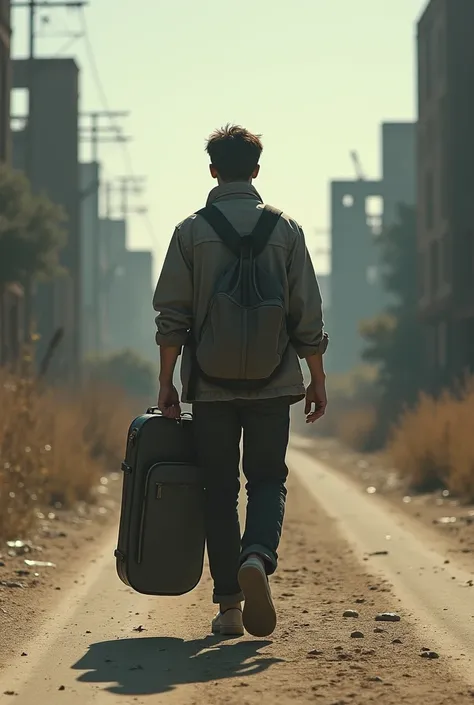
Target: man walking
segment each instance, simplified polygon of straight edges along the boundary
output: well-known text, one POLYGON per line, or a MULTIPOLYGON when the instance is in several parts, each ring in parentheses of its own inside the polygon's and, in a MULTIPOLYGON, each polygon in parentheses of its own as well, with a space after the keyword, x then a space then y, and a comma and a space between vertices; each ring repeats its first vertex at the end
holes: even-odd
POLYGON ((329 340, 323 330, 321 296, 302 230, 296 222, 275 209, 265 206, 252 181, 259 175, 259 160, 263 149, 260 137, 239 126, 229 125, 212 133, 207 143, 211 174, 218 184, 209 194, 206 207, 179 224, 173 234, 154 297, 161 364, 158 406, 165 416, 179 418, 181 404, 172 380, 177 360, 183 350, 181 373, 183 389, 182 402, 192 402, 198 459, 203 471, 206 490, 206 525, 209 562, 214 584, 214 601, 221 608, 211 627, 215 633, 239 636, 246 630, 254 636, 268 636, 274 631, 277 618, 267 577, 276 571, 284 513, 288 470, 285 461, 289 437, 290 406, 306 397, 306 423, 313 423, 323 415, 327 404, 322 356, 329 340), (243 463, 248 499, 245 531, 241 538, 238 513, 240 446, 243 432, 243 463), (305 391, 299 359, 306 360, 312 380, 305 391))

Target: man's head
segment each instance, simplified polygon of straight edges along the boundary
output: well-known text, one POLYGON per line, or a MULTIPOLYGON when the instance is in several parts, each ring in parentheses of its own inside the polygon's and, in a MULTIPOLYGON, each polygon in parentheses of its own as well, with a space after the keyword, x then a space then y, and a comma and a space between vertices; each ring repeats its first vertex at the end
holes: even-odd
POLYGON ((241 126, 228 124, 224 127, 214 131, 207 141, 206 148, 211 161, 210 168, 212 177, 218 179, 219 183, 226 183, 238 181, 250 182, 257 177, 260 169, 259 161, 263 148, 260 136, 253 134, 241 126))

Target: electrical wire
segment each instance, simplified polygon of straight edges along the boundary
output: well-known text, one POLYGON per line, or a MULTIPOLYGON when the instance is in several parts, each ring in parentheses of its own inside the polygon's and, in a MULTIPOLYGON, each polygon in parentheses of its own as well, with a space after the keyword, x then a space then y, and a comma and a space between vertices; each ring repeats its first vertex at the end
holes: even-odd
MULTIPOLYGON (((102 81, 93 45, 91 41, 84 7, 80 7, 80 15, 81 27, 87 55, 93 77, 104 111, 108 113, 111 126, 117 134, 117 136, 121 136, 121 130, 115 121, 110 109, 110 105, 104 85, 102 81)), ((158 239, 148 212, 142 214, 145 224, 154 249, 157 255, 161 250, 158 239)), ((126 169, 132 178, 136 178, 131 153, 126 142, 121 141, 120 144, 124 157, 126 169)))
POLYGON ((61 57, 67 51, 83 36, 79 34, 77 35, 72 37, 60 47, 57 51, 53 56, 53 58, 61 57))

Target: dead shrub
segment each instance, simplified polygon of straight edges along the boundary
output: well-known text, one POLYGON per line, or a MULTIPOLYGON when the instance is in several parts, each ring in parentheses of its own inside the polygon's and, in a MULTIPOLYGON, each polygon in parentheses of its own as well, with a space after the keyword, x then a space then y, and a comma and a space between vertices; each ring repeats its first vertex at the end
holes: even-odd
POLYGON ((413 410, 405 412, 394 429, 388 448, 389 455, 400 473, 408 479, 412 488, 418 491, 429 491, 445 487, 466 501, 474 501, 474 435, 472 431, 472 419, 474 415, 474 384, 470 381, 461 394, 446 392, 436 399, 426 395, 422 395, 413 410))
POLYGON ((34 523, 39 509, 47 506, 70 507, 77 501, 91 501, 93 489, 101 475, 118 467, 124 448, 124 439, 131 415, 126 400, 118 393, 102 390, 98 386, 69 395, 49 389, 41 389, 32 379, 16 377, 0 371, 0 403, 2 410, 0 417, 0 539, 20 538, 34 523))

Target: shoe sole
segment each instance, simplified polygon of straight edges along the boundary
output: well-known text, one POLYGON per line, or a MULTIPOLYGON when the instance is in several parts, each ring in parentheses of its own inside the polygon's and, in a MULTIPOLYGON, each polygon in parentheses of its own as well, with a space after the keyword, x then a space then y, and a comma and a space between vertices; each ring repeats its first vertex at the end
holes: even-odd
POLYGON ((225 626, 223 627, 216 627, 212 629, 213 634, 216 635, 240 637, 244 636, 244 629, 240 627, 225 626))
POLYGON ((244 636, 244 630, 240 628, 226 627, 221 627, 218 632, 214 632, 215 634, 219 634, 223 636, 241 637, 244 636))
POLYGON ((265 637, 269 636, 274 632, 277 622, 277 617, 267 579, 262 570, 253 564, 248 565, 244 564, 239 571, 239 583, 245 598, 243 613, 243 623, 246 630, 252 635, 256 637, 265 637))

